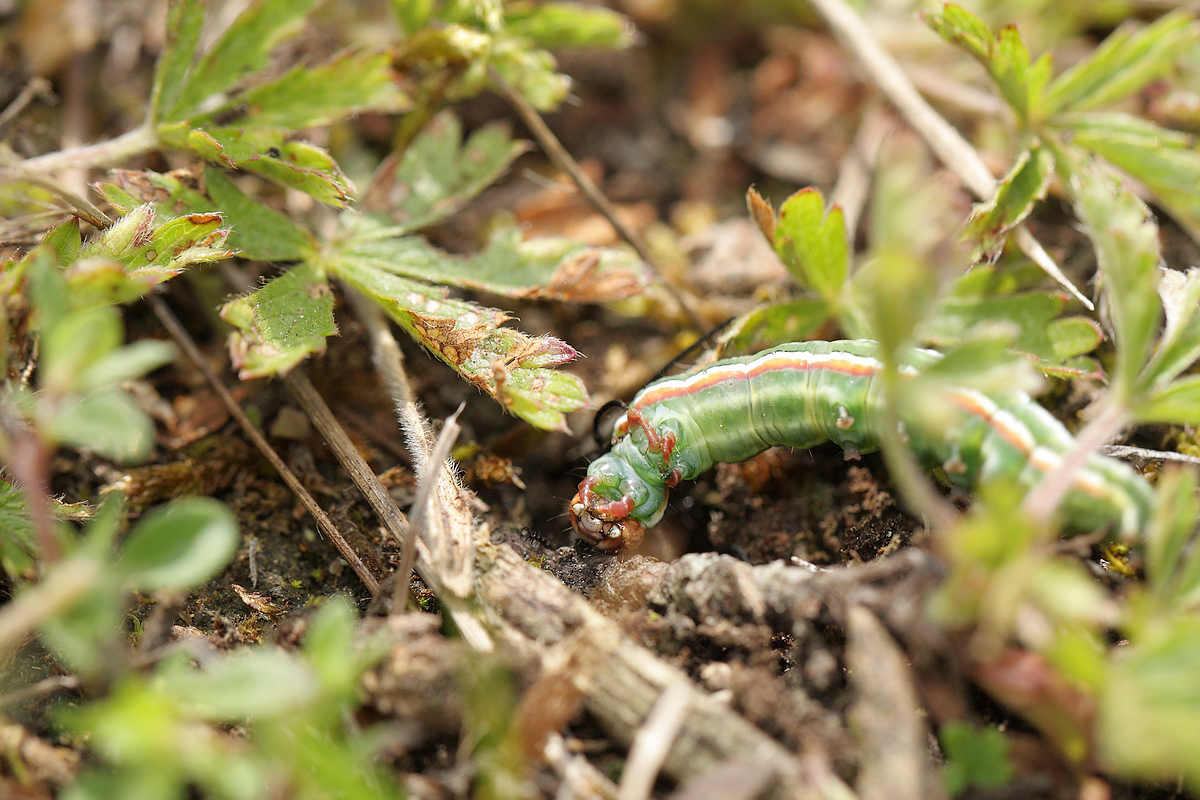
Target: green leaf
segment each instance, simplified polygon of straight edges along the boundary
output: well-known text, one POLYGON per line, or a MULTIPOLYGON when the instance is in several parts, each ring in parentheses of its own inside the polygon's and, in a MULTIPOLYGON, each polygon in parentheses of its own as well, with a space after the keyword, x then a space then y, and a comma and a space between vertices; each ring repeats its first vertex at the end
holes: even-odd
POLYGON ((175 107, 185 86, 188 73, 196 56, 204 19, 204 6, 199 0, 172 0, 169 6, 167 23, 166 44, 156 65, 149 118, 156 122, 160 120, 163 109, 170 109, 175 107))
POLYGON ((317 0, 257 0, 233 22, 191 72, 175 103, 163 109, 162 119, 173 121, 184 119, 206 99, 230 88, 235 82, 268 66, 270 51, 281 41, 300 32, 310 10, 316 5, 317 0))
POLYGON ((213 262, 233 255, 233 251, 226 247, 228 228, 222 228, 222 216, 208 211, 195 213, 160 221, 151 204, 144 204, 134 209, 81 248, 78 261, 67 270, 67 279, 77 303, 124 303, 139 298, 159 284, 177 275, 191 265, 213 262))
POLYGON ((1053 169, 1053 157, 1047 149, 1036 146, 1019 154, 1013 167, 999 184, 992 199, 986 203, 976 206, 966 226, 965 235, 976 243, 976 250, 971 260, 991 259, 997 256, 1003 247, 1008 234, 1028 216, 1036 202, 1043 198, 1053 169))
POLYGON ((311 263, 305 262, 290 269, 249 295, 228 302, 221 310, 221 316, 238 330, 231 334, 229 344, 232 360, 242 379, 285 373, 310 354, 324 351, 327 338, 338 333, 333 316, 333 295, 320 270, 311 263))
POLYGON ((380 305, 390 316, 429 351, 514 414, 541 428, 566 430, 564 412, 580 409, 588 402, 583 383, 574 376, 558 373, 548 367, 569 362, 577 356, 575 349, 553 337, 531 337, 516 330, 498 327, 509 318, 503 312, 448 297, 446 290, 380 270, 373 265, 346 254, 329 260, 326 268, 380 305))
POLYGON ((494 231, 485 248, 474 256, 462 258, 444 253, 417 236, 402 236, 404 227, 388 226, 372 217, 348 215, 342 219, 346 237, 340 249, 346 256, 383 271, 433 282, 483 290, 510 297, 526 299, 547 299, 570 302, 602 302, 625 298, 644 291, 651 277, 638 257, 628 249, 590 247, 561 237, 541 237, 524 241, 516 228, 502 228, 494 231))
POLYGON ((828 321, 830 314, 829 305, 821 298, 803 297, 778 303, 752 311, 733 323, 732 327, 723 339, 722 350, 732 354, 754 352, 783 343, 803 340, 809 337, 828 321))
POLYGON ((232 181, 218 170, 210 167, 205 171, 205 183, 212 201, 225 217, 232 230, 228 240, 229 244, 239 249, 244 257, 264 261, 296 261, 316 253, 316 245, 310 233, 290 220, 287 216, 253 200, 240 191, 232 181))
POLYGON ((536 46, 544 48, 595 47, 618 49, 630 46, 634 38, 633 30, 626 18, 610 9, 568 2, 548 2, 535 6, 521 7, 514 3, 509 9, 504 27, 506 34, 527 38, 536 46))
POLYGON ((1132 409, 1133 415, 1137 420, 1148 423, 1155 422, 1192 425, 1200 424, 1200 376, 1192 375, 1175 380, 1163 387, 1151 390, 1132 409))
POLYGON ((316 66, 301 65, 293 68, 277 79, 235 95, 223 108, 188 120, 193 127, 204 128, 234 126, 295 130, 324 125, 367 110, 394 112, 403 110, 410 102, 399 89, 390 67, 390 57, 387 53, 344 52, 331 60, 316 66))
POLYGON ((56 441, 121 462, 133 462, 144 460, 152 451, 154 444, 154 430, 151 421, 126 392, 116 389, 107 389, 80 397, 67 398, 46 424, 47 430, 56 441))
POLYGON ((110 307, 95 307, 69 313, 42 334, 42 369, 39 384, 52 395, 60 395, 77 390, 79 376, 83 371, 119 346, 122 338, 122 328, 118 312, 110 307))
POLYGON ((311 669, 298 659, 276 647, 244 648, 229 656, 211 661, 203 669, 179 668, 162 672, 162 686, 183 708, 188 715, 212 721, 253 721, 297 713, 313 700, 319 689, 311 669))
POLYGON ((543 50, 530 48, 527 41, 520 38, 500 38, 493 43, 491 64, 499 75, 532 106, 539 111, 548 112, 556 109, 570 90, 570 79, 557 72, 557 65, 552 55, 543 50))
POLYGON ((919 328, 919 337, 941 349, 962 342, 974 330, 998 324, 1005 324, 1016 335, 1011 344, 1014 350, 1036 356, 1039 360, 1039 367, 1052 367, 1094 350, 1103 339, 1102 332, 1094 321, 1081 317, 1058 318, 1067 303, 1067 297, 1062 293, 1033 291, 993 294, 982 289, 951 293, 919 328))
POLYGON ((1157 484, 1153 518, 1146 532, 1145 549, 1147 581, 1155 594, 1166 603, 1193 604, 1200 600, 1200 555, 1194 548, 1194 526, 1200 510, 1196 495, 1197 477, 1194 470, 1172 469, 1163 472, 1157 484))
POLYGON ((184 122, 175 125, 160 127, 160 136, 166 143, 192 152, 218 165, 255 172, 283 185, 297 189, 328 205, 340 208, 347 206, 354 190, 353 186, 327 152, 314 145, 299 141, 284 141, 288 132, 284 129, 244 128, 228 127, 205 129, 193 129, 184 122))
POLYGON ((781 205, 776 221, 774 249, 801 287, 812 290, 830 304, 836 304, 846 281, 849 265, 847 234, 842 210, 835 205, 826 212, 823 196, 815 189, 807 188, 794 194, 781 205))
POLYGON ((1056 122, 1069 131, 1072 144, 1076 147, 1092 151, 1144 184, 1175 219, 1195 236, 1200 237, 1200 194, 1194 188, 1200 184, 1200 153, 1194 137, 1159 127, 1153 123, 1123 114, 1103 114, 1093 113, 1065 118, 1056 122))
POLYGON ((1041 102, 1042 94, 1050 76, 1050 59, 1045 56, 1033 62, 1015 26, 1005 27, 998 37, 979 19, 960 7, 948 3, 940 13, 930 13, 923 15, 927 23, 943 38, 965 50, 981 62, 1020 121, 1024 123, 1029 121, 1041 102))
POLYGON ((526 143, 513 140, 505 128, 497 123, 479 128, 463 143, 461 124, 454 115, 447 113, 436 117, 406 151, 393 179, 400 192, 390 216, 405 232, 427 227, 448 217, 497 179, 527 147, 526 143))
POLYGON ((1194 756, 1200 749, 1200 689, 1195 678, 1200 672, 1200 619, 1193 614, 1169 616, 1130 636, 1129 643, 1113 651, 1105 686, 1097 700, 1096 733, 1100 758, 1122 774, 1157 781, 1176 781, 1182 775, 1193 789, 1200 785, 1200 764, 1194 756))
POLYGON ((1000 731, 993 727, 979 728, 964 722, 949 722, 938 731, 946 761, 943 775, 947 792, 955 797, 968 788, 995 789, 1006 785, 1014 777, 1014 769, 1010 759, 1008 741, 1000 731))
POLYGON ((1043 112, 1046 117, 1062 111, 1081 111, 1113 103, 1142 88, 1165 72, 1177 57, 1197 42, 1200 32, 1188 11, 1180 9, 1166 15, 1140 31, 1134 32, 1134 23, 1128 23, 1115 31, 1086 58, 1058 77, 1047 91, 1043 112))
POLYGON ((142 340, 111 351, 87 364, 78 377, 75 383, 76 390, 84 393, 116 385, 139 377, 172 361, 176 353, 176 347, 170 342, 151 340, 142 340))
POLYGON ((1187 369, 1200 357, 1200 269, 1193 267, 1184 272, 1167 269, 1160 270, 1159 291, 1165 318, 1165 326, 1153 360, 1144 372, 1144 381, 1158 383, 1174 378, 1187 369))
POLYGON ((1077 214, 1084 223, 1097 255, 1097 259, 1111 313, 1116 345, 1116 362, 1113 372, 1113 389, 1121 399, 1126 401, 1134 394, 1137 377, 1149 359, 1151 345, 1157 333, 1161 305, 1156 292, 1160 256, 1157 227, 1153 223, 1144 204, 1103 169, 1092 163, 1072 171, 1068 186, 1077 214))
POLYGON ((228 565, 240 542, 239 528, 233 513, 224 505, 213 499, 194 497, 174 501, 167 506, 148 513, 135 525, 120 546, 119 570, 129 584, 143 591, 169 590, 174 591, 190 590, 210 580, 228 565))

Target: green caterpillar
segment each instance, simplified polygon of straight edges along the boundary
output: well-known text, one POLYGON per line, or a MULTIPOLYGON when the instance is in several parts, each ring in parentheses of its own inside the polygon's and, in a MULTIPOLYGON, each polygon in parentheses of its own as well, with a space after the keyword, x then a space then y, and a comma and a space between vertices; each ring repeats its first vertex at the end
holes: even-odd
MULTIPOLYGON (((612 449, 592 463, 568 509, 575 533, 603 550, 616 550, 640 543, 646 529, 660 521, 667 503, 667 489, 709 470, 714 464, 740 462, 776 444, 805 449, 830 440, 852 453, 877 450, 880 391, 873 377, 882 369, 872 340, 791 343, 745 357, 722 360, 690 374, 657 380, 640 391, 614 427, 612 449)), ((910 426, 910 446, 926 467, 941 466, 952 484, 965 488, 1002 477, 1029 489, 1060 464, 1062 455, 1075 443, 1069 431, 1025 393, 1016 391, 993 395, 959 387, 946 391, 946 399, 961 412, 958 427, 934 442, 910 426)), ((1149 517, 1152 499, 1151 487, 1132 468, 1110 458, 1094 455, 1076 473, 1061 508, 1066 522, 1081 529, 1116 528, 1124 537, 1139 534, 1149 517)), ((901 370, 911 376, 942 357, 935 351, 913 350, 901 370)))

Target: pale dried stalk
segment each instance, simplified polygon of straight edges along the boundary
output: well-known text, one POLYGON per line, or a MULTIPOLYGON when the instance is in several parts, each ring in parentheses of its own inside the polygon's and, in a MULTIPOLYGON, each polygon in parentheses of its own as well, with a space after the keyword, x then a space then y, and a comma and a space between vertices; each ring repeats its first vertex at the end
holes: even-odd
POLYGON ((436 485, 433 499, 441 512, 431 513, 419 539, 428 549, 428 566, 436 575, 436 580, 443 590, 458 598, 467 598, 471 592, 475 523, 469 508, 469 495, 456 478, 456 463, 450 459, 430 461, 435 441, 411 391, 403 365, 403 356, 381 310, 358 294, 347 290, 352 305, 358 318, 367 329, 373 362, 386 384, 407 442, 414 468, 421 479, 430 470, 436 470, 436 485))

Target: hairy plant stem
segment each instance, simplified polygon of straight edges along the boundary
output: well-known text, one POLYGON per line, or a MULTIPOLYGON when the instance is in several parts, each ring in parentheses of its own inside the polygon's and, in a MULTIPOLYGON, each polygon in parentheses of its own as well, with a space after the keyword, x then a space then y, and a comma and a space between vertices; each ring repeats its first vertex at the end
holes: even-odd
POLYGON ((50 173, 68 169, 88 169, 120 163, 156 147, 160 141, 152 124, 146 123, 113 139, 50 153, 28 159, 16 165, 23 171, 50 173))

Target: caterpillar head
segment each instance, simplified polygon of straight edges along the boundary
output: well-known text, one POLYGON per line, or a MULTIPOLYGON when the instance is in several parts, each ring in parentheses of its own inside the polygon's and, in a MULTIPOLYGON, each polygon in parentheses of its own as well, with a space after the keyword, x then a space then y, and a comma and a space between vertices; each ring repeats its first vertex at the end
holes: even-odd
POLYGON ((666 487, 655 487, 638 475, 626 461, 610 453, 593 462, 568 507, 572 527, 577 534, 602 551, 615 551, 641 543, 646 527, 658 522, 666 506, 666 487))

